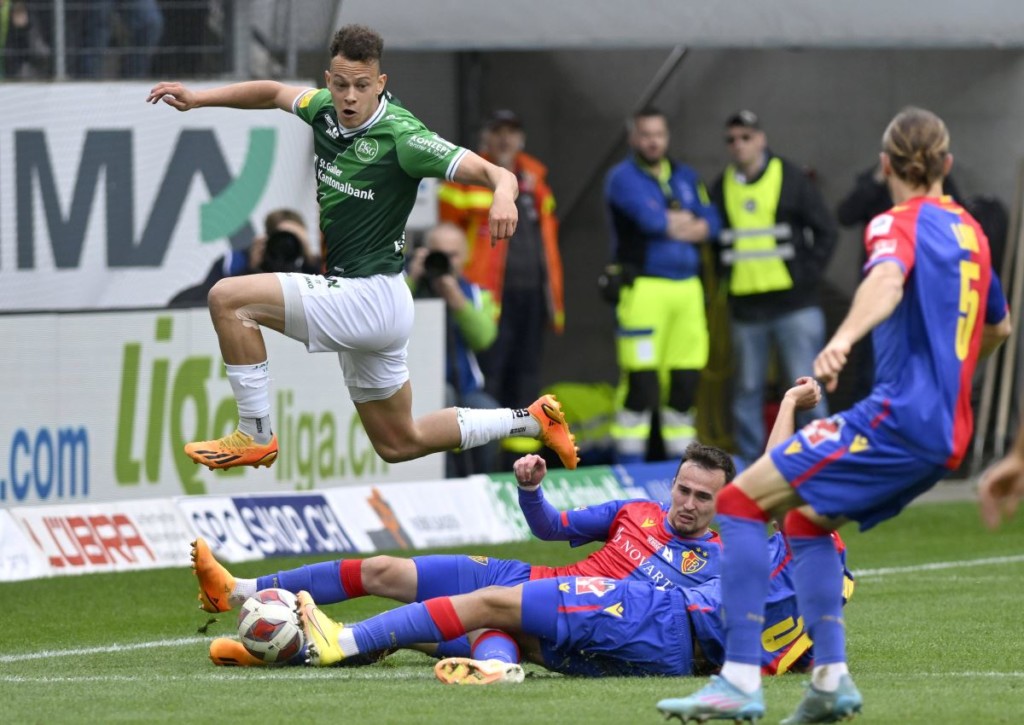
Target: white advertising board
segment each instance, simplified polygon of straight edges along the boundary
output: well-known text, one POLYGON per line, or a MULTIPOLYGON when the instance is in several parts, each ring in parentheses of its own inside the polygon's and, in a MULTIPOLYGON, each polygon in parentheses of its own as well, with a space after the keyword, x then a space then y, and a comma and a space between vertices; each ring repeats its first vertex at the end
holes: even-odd
POLYGON ((290 207, 302 212, 313 239, 318 239, 311 134, 306 123, 281 110, 245 111, 212 107, 181 113, 162 103, 155 106, 145 103, 150 83, 110 84, 0 84, 0 187, 7 191, 0 196, 0 310, 36 310, 162 307, 178 292, 203 280, 215 260, 232 248, 246 248, 262 229, 264 215, 275 208, 290 207))
POLYGON ((44 577, 49 574, 48 563, 40 548, 34 544, 8 511, 0 509, 0 581, 14 581, 44 577))
POLYGON ((52 575, 85 573, 188 565, 189 551, 187 530, 173 501, 166 499, 157 501, 129 501, 82 505, 17 507, 10 513, 44 557, 52 575))
MULTIPOLYGON (((271 374, 271 420, 279 439, 280 456, 271 468, 238 468, 215 472, 194 464, 181 452, 185 442, 227 434, 235 424, 238 412, 222 364, 215 335, 206 310, 0 315, 0 337, 7 348, 0 365, 0 508, 28 504, 103 501, 202 494, 241 495, 256 492, 306 491, 347 484, 442 478, 444 458, 439 454, 396 465, 386 465, 373 450, 350 400, 334 354, 310 354, 298 343, 271 331, 265 331, 271 374)), ((411 382, 414 390, 414 415, 420 416, 444 406, 444 310, 440 300, 416 302, 416 321, 409 348, 411 382)))
POLYGON ((502 543, 517 540, 517 531, 496 511, 490 491, 491 481, 485 476, 474 476, 469 478, 407 483, 393 483, 376 486, 356 486, 325 491, 325 496, 342 517, 352 541, 361 547, 369 543, 375 550, 414 549, 471 544, 502 543))

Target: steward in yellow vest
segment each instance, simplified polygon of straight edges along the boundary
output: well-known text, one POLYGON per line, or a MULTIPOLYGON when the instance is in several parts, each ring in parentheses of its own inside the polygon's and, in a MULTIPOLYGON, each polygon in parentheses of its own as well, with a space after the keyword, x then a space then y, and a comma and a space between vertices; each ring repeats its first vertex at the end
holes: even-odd
MULTIPOLYGON (((817 187, 802 169, 771 152, 757 116, 745 109, 727 119, 725 138, 731 162, 713 187, 712 197, 723 214, 723 229, 718 236, 718 260, 728 292, 733 355, 733 433, 740 455, 750 463, 764 450, 764 391, 773 345, 781 366, 778 384, 785 389, 800 375, 811 375, 813 359, 824 343, 824 315, 820 306, 820 285, 838 237, 836 226, 817 187)), ((801 423, 828 415, 825 401, 802 417, 801 423)))

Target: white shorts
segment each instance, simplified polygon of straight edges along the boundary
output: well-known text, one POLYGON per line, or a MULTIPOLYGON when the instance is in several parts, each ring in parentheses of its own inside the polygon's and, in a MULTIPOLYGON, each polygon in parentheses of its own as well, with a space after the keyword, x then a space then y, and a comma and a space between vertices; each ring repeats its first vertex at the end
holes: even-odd
POLYGON ((345 383, 351 389, 396 389, 408 381, 407 348, 414 320, 414 305, 410 291, 402 274, 352 278, 326 277, 294 273, 278 273, 285 301, 285 335, 304 342, 310 352, 337 352, 345 383))

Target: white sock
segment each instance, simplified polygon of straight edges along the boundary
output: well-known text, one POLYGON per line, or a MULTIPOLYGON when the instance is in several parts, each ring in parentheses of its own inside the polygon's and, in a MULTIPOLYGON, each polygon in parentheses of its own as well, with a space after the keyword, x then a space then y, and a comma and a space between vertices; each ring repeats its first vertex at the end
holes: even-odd
POLYGON ((346 657, 348 657, 359 654, 359 649, 356 643, 352 627, 344 627, 338 635, 338 644, 346 657))
POLYGON ((238 406, 239 421, 238 429, 254 438, 256 443, 263 444, 270 442, 271 438, 268 360, 254 365, 225 365, 228 379, 238 406))
POLYGON ((257 592, 257 579, 245 579, 235 577, 235 585, 229 597, 229 601, 234 605, 238 606, 245 602, 249 597, 254 596, 257 592))
POLYGON ((751 694, 761 687, 761 673, 760 666, 726 661, 722 668, 720 676, 738 689, 747 694, 751 694))
POLYGON ((491 441, 514 436, 520 436, 536 438, 540 433, 540 425, 529 413, 526 409, 482 409, 456 408, 457 417, 461 435, 460 447, 464 450, 486 444, 491 441))
POLYGON ((811 682, 815 689, 825 692, 833 692, 838 689, 840 677, 849 673, 847 664, 844 662, 814 666, 812 673, 811 682))

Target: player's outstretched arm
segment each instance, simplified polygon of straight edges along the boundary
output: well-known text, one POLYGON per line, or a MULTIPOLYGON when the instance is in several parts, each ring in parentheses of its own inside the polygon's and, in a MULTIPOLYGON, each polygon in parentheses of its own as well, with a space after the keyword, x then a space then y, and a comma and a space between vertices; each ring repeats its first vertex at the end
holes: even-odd
POLYGON ((816 358, 813 365, 814 377, 824 384, 830 393, 836 389, 838 375, 845 366, 852 346, 880 323, 891 315, 902 299, 904 280, 903 270, 896 262, 884 261, 872 267, 857 289, 849 312, 830 340, 816 358))
POLYGON ((250 81, 208 89, 194 90, 179 82, 161 82, 154 86, 146 99, 148 103, 155 104, 161 101, 180 111, 185 111, 203 107, 216 106, 243 109, 270 109, 277 108, 290 112, 295 98, 308 88, 288 86, 275 81, 262 80, 250 81))
POLYGON ((1024 421, 1022 421, 1013 450, 984 473, 979 483, 979 509, 983 522, 991 529, 997 529, 1003 518, 1009 519, 1014 515, 1024 495, 1024 421))
POLYGON ((814 408, 820 401, 822 396, 821 387, 813 377, 804 376, 797 379, 793 387, 786 391, 780 404, 778 413, 767 441, 766 450, 770 450, 794 434, 796 428, 795 413, 800 410, 806 410, 814 408))

